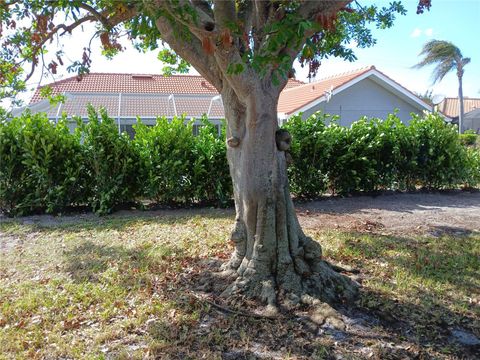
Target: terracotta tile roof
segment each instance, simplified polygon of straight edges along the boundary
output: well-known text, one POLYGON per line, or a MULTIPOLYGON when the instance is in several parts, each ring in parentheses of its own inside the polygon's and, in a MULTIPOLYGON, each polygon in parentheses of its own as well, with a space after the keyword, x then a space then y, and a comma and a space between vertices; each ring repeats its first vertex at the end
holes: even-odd
MULTIPOLYGON (((125 118, 134 118, 138 116, 141 118, 155 118, 158 116, 165 116, 170 117, 185 114, 187 118, 194 117, 199 117, 210 110, 209 116, 212 118, 224 118, 224 112, 222 101, 212 101, 213 96, 209 95, 174 95, 173 99, 166 95, 144 94, 122 94, 121 98, 118 94, 102 94, 80 93, 73 93, 67 95, 65 103, 61 105, 60 112, 65 112, 70 115, 75 115, 83 117, 87 117, 87 105, 90 104, 96 109, 104 107, 109 115, 114 118, 120 117, 125 118)), ((57 117, 58 107, 50 107, 46 112, 49 117, 57 117)))
POLYGON ((311 102, 325 95, 325 92, 331 89, 336 89, 374 68, 373 65, 369 67, 337 75, 320 80, 316 82, 293 87, 285 90, 280 95, 278 110, 279 113, 291 114, 311 102))
MULTIPOLYGON (((185 114, 189 117, 197 117, 208 112, 210 107, 210 117, 224 117, 224 110, 221 101, 212 101, 213 97, 218 95, 216 89, 201 76, 183 75, 176 75, 168 77, 160 75, 113 74, 105 73, 91 73, 84 76, 80 82, 75 76, 50 84, 55 93, 68 93, 68 99, 61 109, 69 115, 86 116, 86 105, 90 103, 97 108, 104 105, 111 117, 153 117, 165 115, 170 116, 174 115, 173 101, 167 99, 170 95, 174 95, 177 114, 185 114), (119 111, 119 101, 122 105, 119 111), (121 93, 122 99, 118 100, 121 93)), ((329 77, 313 83, 305 84, 297 80, 290 79, 280 96, 277 112, 289 115, 325 96, 327 91, 336 89, 373 70, 379 75, 383 76, 416 98, 416 96, 384 74, 376 70, 374 65, 357 70, 329 77)), ((37 103, 41 100, 38 88, 29 104, 37 103)), ((56 108, 49 111, 49 115, 56 116, 56 108)), ((447 105, 456 106, 455 101, 450 101, 447 105)), ((441 106, 439 110, 450 116, 441 106)), ((468 99, 477 101, 480 108, 480 99, 468 99)), ((466 112, 472 109, 466 106, 466 112)))
POLYGON ((284 89, 284 91, 291 88, 299 86, 306 84, 305 83, 299 80, 295 79, 291 78, 293 79, 289 79, 284 89))
MULTIPOLYGON (((446 115, 453 118, 459 116, 459 103, 458 98, 445 98, 438 106, 438 110, 442 112, 446 115)), ((480 108, 480 98, 464 98, 464 108, 465 114, 475 109, 480 108)))
MULTIPOLYGON (((76 93, 80 92, 87 93, 131 93, 154 94, 191 94, 218 95, 217 90, 207 81, 202 76, 186 75, 175 75, 171 76, 155 75, 121 74, 115 73, 91 73, 83 76, 80 82, 76 77, 72 77, 49 84, 55 93, 76 93)), ((43 99, 40 96, 39 89, 37 89, 30 102, 31 105, 43 99)), ((291 88, 304 84, 297 80, 290 79, 286 88, 291 88)))
MULTIPOLYGON (((198 76, 184 75, 178 75, 166 77, 162 75, 143 75, 129 74, 107 73, 91 73, 86 75, 79 81, 76 77, 72 77, 50 84, 55 93, 71 92, 110 93, 121 93, 172 94, 217 94, 216 89, 202 77, 198 76)), ((30 102, 35 103, 41 100, 38 88, 30 102)))

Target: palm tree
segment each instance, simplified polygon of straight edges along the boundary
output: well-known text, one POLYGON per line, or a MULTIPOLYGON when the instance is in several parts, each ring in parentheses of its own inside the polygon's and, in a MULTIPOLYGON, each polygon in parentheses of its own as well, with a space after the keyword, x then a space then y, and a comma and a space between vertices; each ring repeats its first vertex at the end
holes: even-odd
POLYGON ((459 131, 461 134, 464 114, 463 92, 462 85, 462 79, 464 72, 464 66, 470 62, 470 58, 464 58, 459 48, 452 43, 447 41, 435 40, 431 40, 424 44, 423 48, 419 55, 423 55, 423 59, 413 67, 420 68, 429 65, 437 64, 432 73, 433 83, 437 83, 443 79, 448 72, 456 70, 459 83, 459 89, 458 89, 460 113, 459 114, 459 131))

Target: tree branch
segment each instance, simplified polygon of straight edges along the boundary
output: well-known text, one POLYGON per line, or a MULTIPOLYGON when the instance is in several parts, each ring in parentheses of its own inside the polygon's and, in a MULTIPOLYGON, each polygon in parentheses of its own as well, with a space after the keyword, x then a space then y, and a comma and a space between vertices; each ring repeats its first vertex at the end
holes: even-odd
POLYGON ((237 18, 237 13, 235 7, 235 3, 232 1, 218 0, 214 0, 214 6, 213 13, 214 11, 214 16, 217 26, 221 28, 225 28, 228 22, 236 22, 237 18))
POLYGON ((270 3, 269 1, 259 0, 255 0, 254 3, 254 26, 257 30, 260 29, 266 24, 268 16, 268 10, 270 3))
POLYGON ((336 0, 303 0, 298 10, 300 16, 306 19, 314 19, 314 16, 320 13, 325 12, 336 12, 347 5, 354 0, 344 0, 340 1, 336 0))
POLYGON ((95 9, 89 5, 84 3, 80 3, 78 6, 83 9, 87 11, 93 15, 96 19, 102 23, 105 28, 109 28, 109 23, 106 17, 104 16, 95 9))
POLYGON ((201 39, 206 36, 209 36, 216 33, 214 19, 204 11, 205 3, 196 1, 191 3, 187 0, 178 0, 178 7, 174 7, 171 2, 165 1, 157 1, 158 6, 166 11, 179 22, 188 27, 193 34, 198 38, 201 39), (191 16, 187 19, 180 15, 184 12, 184 8, 192 7, 198 17, 198 22, 191 16), (194 4, 202 4, 199 6, 194 4))
MULTIPOLYGON (((239 97, 244 98, 250 93, 249 82, 252 78, 252 70, 247 68, 241 73, 234 75, 228 72, 231 64, 243 64, 238 47, 234 46, 228 47, 223 46, 214 48, 213 56, 206 53, 201 46, 201 42, 206 37, 213 38, 214 41, 221 35, 215 23, 215 29, 211 31, 203 29, 196 24, 195 25, 178 15, 178 10, 166 2, 159 2, 158 5, 162 7, 173 19, 184 26, 193 34, 196 39, 191 39, 187 42, 174 34, 171 23, 164 17, 155 20, 163 38, 172 46, 173 50, 183 58, 193 64, 201 74, 221 92, 223 84, 219 78, 227 80, 239 97)), ((230 15, 236 12, 233 0, 225 0, 214 3, 219 6, 214 9, 214 16, 222 26, 226 26, 230 15)))
POLYGON ((188 40, 185 40, 179 36, 175 36, 174 30, 172 25, 167 18, 161 17, 155 20, 156 25, 162 37, 177 54, 194 66, 197 71, 204 77, 220 92, 222 91, 223 85, 221 78, 221 73, 217 65, 213 60, 213 56, 207 56, 204 52, 200 40, 194 37, 188 40))
POLYGON ((64 30, 64 32, 58 35, 62 36, 66 34, 66 33, 70 33, 77 27, 83 23, 89 21, 95 21, 96 17, 93 15, 89 15, 79 19, 73 23, 69 25, 61 24, 57 25, 52 31, 52 32, 48 34, 48 38, 45 39, 45 43, 47 41, 60 30, 64 30))
POLYGON ((81 3, 79 7, 89 12, 91 14, 78 19, 69 25, 61 24, 56 25, 52 30, 43 37, 39 43, 35 44, 32 48, 32 66, 28 75, 26 76, 25 81, 27 81, 33 76, 37 63, 35 60, 44 45, 56 35, 62 36, 73 31, 76 28, 82 24, 89 21, 99 21, 108 29, 109 29, 135 16, 136 11, 133 7, 129 7, 122 13, 115 13, 113 16, 107 17, 108 12, 106 9, 100 13, 89 5, 81 3), (59 33, 60 29, 64 31, 60 35, 59 33))
POLYGON ((31 69, 28 75, 26 76, 25 81, 27 81, 33 76, 37 63, 35 60, 43 46, 49 41, 61 30, 65 31, 59 36, 61 36, 67 33, 71 33, 74 29, 83 23, 89 21, 95 21, 95 17, 93 15, 89 15, 79 19, 70 25, 60 24, 54 27, 51 32, 47 33, 45 37, 37 44, 32 48, 32 64, 31 69))
POLYGON ((191 0, 192 4, 197 8, 200 10, 201 10, 206 14, 212 18, 214 17, 214 15, 210 5, 206 0, 191 0))

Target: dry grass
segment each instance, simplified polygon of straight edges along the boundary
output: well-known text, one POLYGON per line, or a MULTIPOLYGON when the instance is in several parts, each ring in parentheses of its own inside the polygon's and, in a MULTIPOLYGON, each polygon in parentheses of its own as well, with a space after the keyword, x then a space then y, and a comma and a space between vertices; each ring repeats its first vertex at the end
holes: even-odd
POLYGON ((364 288, 356 306, 343 309, 345 316, 366 318, 363 334, 314 328, 299 317, 289 315, 274 321, 227 315, 189 295, 192 278, 212 268, 211 259, 224 259, 232 249, 225 241, 233 219, 231 212, 211 211, 173 212, 159 216, 116 216, 67 222, 58 221, 42 226, 15 221, 0 223, 0 340, 1 358, 56 358, 101 359, 105 358, 248 359, 266 358, 305 359, 328 359, 340 354, 345 358, 462 358, 474 357, 478 348, 465 347, 452 340, 449 329, 460 328, 479 337, 480 237, 477 233, 461 237, 425 237, 399 238, 368 234, 329 231, 313 232, 313 236, 324 245, 326 256, 360 269, 364 288))

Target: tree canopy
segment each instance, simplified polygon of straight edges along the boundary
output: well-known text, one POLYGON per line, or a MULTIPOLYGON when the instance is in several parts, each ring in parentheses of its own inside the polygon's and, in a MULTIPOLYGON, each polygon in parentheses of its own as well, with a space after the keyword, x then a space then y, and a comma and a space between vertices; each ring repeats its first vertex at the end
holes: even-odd
MULTIPOLYGON (((126 35, 138 49, 160 49, 159 58, 167 63, 167 72, 186 72, 190 64, 213 85, 222 96, 226 118, 227 158, 232 179, 236 216, 230 239, 235 247, 230 260, 223 264, 225 286, 221 296, 254 298, 266 303, 268 314, 277 314, 280 303, 291 309, 300 303, 313 304, 317 301, 337 302, 351 300, 357 295, 358 286, 323 260, 321 245, 304 234, 298 221, 290 195, 286 167, 291 138, 287 130, 278 128, 277 104, 280 93, 293 73, 293 63, 297 58, 314 76, 323 58, 334 56, 354 61, 355 55, 349 44, 355 42, 360 48, 375 44, 370 25, 385 28, 392 26, 396 15, 406 13, 403 5, 395 0, 384 8, 348 0, 298 0, 294 1, 272 0, 197 0, 117 1, 113 0, 81 1, 54 0, 50 1, 11 0, 3 3, 1 17, 6 26, 0 57, 0 81, 3 86, 3 96, 13 96, 25 86, 25 82, 38 66, 53 73, 65 62, 63 51, 49 52, 50 44, 87 22, 95 21, 105 56, 113 56, 123 49, 119 39, 126 35)), ((90 48, 88 44, 84 49, 82 58, 67 66, 80 77, 91 67, 90 48)), ((417 13, 431 6, 429 0, 419 2, 417 13)))
MULTIPOLYGON (((0 98, 15 98, 36 70, 48 71, 55 74, 60 66, 66 66, 68 71, 76 74, 80 77, 87 72, 92 64, 91 53, 92 42, 78 45, 83 48, 82 58, 67 61, 68 54, 63 53, 61 42, 78 28, 87 23, 94 22, 96 27, 95 37, 100 38, 104 55, 110 57, 123 50, 120 38, 127 38, 139 51, 159 49, 159 59, 165 62, 164 73, 187 72, 191 64, 218 89, 221 76, 236 76, 237 83, 241 84, 241 74, 255 73, 281 85, 288 76, 293 76, 292 63, 297 58, 303 66, 308 66, 310 76, 315 75, 322 60, 331 56, 354 60, 355 54, 349 44, 354 41, 358 47, 367 47, 375 44, 369 24, 381 29, 391 27, 396 15, 406 13, 405 7, 398 1, 394 1, 387 6, 363 5, 358 1, 347 0, 343 1, 259 1, 237 0, 233 1, 199 0, 124 0, 2 0, 0 4, 0 31, 1 39, 0 62, 0 98)), ((421 0, 416 11, 420 13, 430 8, 430 0, 421 0)))

